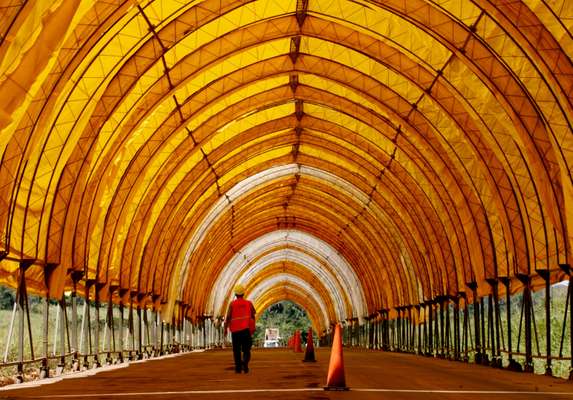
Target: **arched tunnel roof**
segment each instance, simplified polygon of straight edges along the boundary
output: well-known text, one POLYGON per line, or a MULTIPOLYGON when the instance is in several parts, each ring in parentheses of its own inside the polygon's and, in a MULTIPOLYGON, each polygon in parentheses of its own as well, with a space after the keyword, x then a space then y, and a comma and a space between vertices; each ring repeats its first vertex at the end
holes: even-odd
POLYGON ((573 7, 569 1, 413 0, 203 0, 97 0, 33 1, 13 0, 0 4, 0 283, 15 285, 22 270, 30 290, 56 297, 73 287, 94 290, 97 296, 159 307, 167 318, 175 313, 190 318, 223 316, 233 283, 242 281, 261 307, 286 297, 306 304, 317 327, 341 319, 364 318, 384 309, 421 304, 440 297, 489 293, 489 283, 503 277, 512 279, 511 291, 517 291, 529 276, 535 286, 546 271, 554 282, 563 278, 559 266, 570 265, 573 230, 573 131, 573 7))

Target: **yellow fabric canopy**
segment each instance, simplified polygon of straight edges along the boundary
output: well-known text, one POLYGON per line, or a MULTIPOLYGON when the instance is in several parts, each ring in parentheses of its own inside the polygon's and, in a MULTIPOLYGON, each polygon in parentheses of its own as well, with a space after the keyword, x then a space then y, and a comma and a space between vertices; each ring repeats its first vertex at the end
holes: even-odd
MULTIPOLYGON (((489 294, 492 280, 512 278, 512 292, 523 287, 518 277, 531 276, 534 287, 541 282, 537 271, 548 271, 551 281, 564 279, 560 266, 571 265, 573 237, 573 6, 570 1, 402 0, 203 0, 61 0, 57 1, 9 1, 0 7, 0 284, 16 285, 19 271, 24 270, 29 289, 56 298, 70 288, 95 287, 99 295, 161 308, 167 319, 180 304, 191 318, 221 312, 210 308, 208 300, 236 256, 240 257, 251 243, 273 232, 286 230, 311 236, 342 258, 356 276, 361 295, 353 296, 340 284, 335 294, 316 277, 319 270, 338 276, 329 256, 314 273, 291 260, 277 260, 245 282, 248 292, 257 289, 259 307, 286 297, 308 306, 316 329, 333 320, 361 318, 383 309, 420 304, 438 297, 471 294, 468 285, 477 284, 478 295, 489 294), (289 280, 278 280, 280 264, 290 271, 289 280), (342 301, 343 317, 334 302, 342 301)), ((254 266, 263 253, 253 253, 248 265, 254 266)), ((303 251, 314 255, 312 245, 303 251)))

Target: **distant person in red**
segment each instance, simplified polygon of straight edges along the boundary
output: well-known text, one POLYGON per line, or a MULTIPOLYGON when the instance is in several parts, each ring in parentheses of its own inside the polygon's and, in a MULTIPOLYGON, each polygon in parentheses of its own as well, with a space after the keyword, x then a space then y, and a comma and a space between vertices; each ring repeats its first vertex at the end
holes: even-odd
POLYGON ((243 371, 248 374, 249 370, 248 366, 251 356, 252 336, 255 330, 255 309, 252 303, 244 298, 244 287, 239 284, 234 287, 234 292, 236 299, 231 302, 225 321, 225 331, 230 330, 232 335, 232 342, 235 367, 235 372, 240 373, 243 371))

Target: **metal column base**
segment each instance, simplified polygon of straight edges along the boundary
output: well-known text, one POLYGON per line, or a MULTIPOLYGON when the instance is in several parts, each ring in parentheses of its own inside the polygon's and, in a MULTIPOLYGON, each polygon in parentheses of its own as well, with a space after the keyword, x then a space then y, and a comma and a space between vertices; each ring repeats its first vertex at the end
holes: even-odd
POLYGON ((513 359, 510 359, 509 361, 509 365, 507 366, 507 370, 513 371, 516 372, 523 372, 523 367, 517 362, 513 359))
POLYGON ((42 367, 39 372, 39 379, 45 379, 50 377, 49 374, 49 370, 45 369, 42 367))
POLYGON ((496 368, 502 368, 502 362, 501 358, 497 358, 493 357, 490 363, 491 367, 496 368))
POLYGON ((487 366, 491 365, 490 364, 489 358, 487 354, 482 354, 481 360, 481 364, 487 366))

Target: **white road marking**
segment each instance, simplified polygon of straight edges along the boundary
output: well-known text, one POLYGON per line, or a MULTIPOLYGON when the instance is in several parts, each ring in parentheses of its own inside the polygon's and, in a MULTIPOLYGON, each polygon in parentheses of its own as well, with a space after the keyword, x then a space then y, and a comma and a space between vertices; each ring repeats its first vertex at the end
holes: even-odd
MULTIPOLYGON (((203 394, 201 395, 228 394, 263 393, 298 392, 314 392, 323 391, 323 388, 286 388, 282 389, 247 389, 213 390, 164 391, 160 392, 142 392, 120 393, 106 393, 47 395, 43 396, 32 396, 35 398, 49 398, 53 399, 78 398, 111 397, 144 396, 186 395, 203 394)), ((528 395, 551 396, 564 396, 573 397, 573 392, 553 392, 531 391, 513 391, 491 390, 458 390, 412 389, 394 389, 372 388, 355 388, 350 391, 361 392, 405 393, 422 394, 466 395, 470 394, 479 395, 497 395, 501 396, 508 395, 528 395)))
POLYGON ((367 388, 358 388, 350 390, 361 392, 378 392, 401 393, 439 394, 473 394, 496 395, 510 395, 514 394, 531 395, 560 396, 560 395, 573 397, 573 392, 553 392, 531 391, 514 391, 492 390, 451 390, 429 389, 389 389, 367 388))

